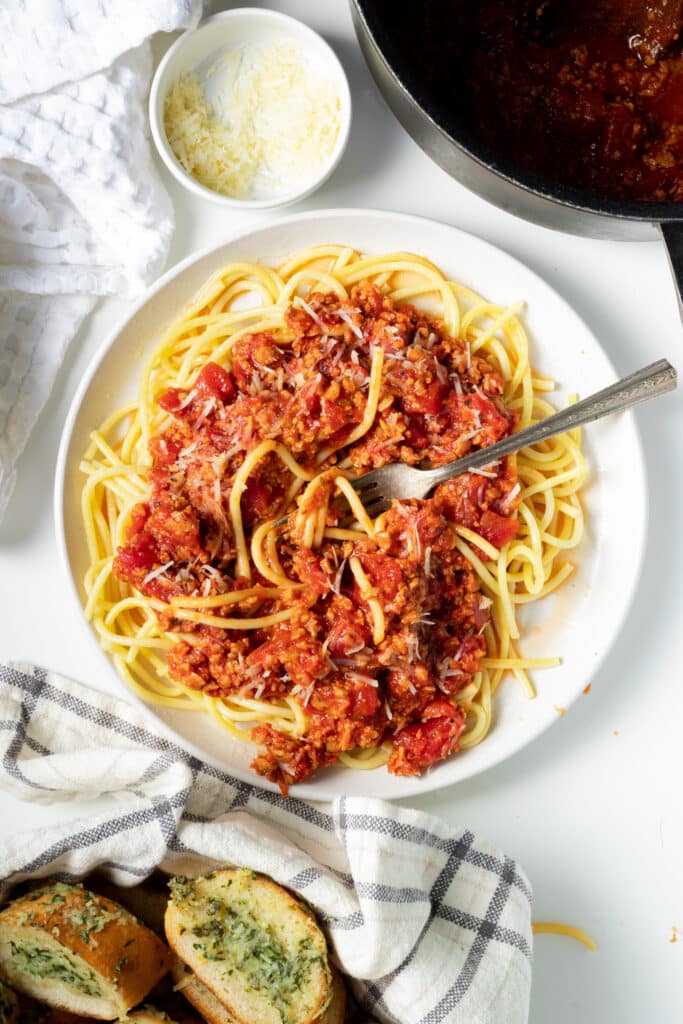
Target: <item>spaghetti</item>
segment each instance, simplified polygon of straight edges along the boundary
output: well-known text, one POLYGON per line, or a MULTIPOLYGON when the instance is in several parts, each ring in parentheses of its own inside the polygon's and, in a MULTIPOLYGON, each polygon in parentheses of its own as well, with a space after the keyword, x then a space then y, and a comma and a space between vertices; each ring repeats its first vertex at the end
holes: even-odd
POLYGON ((572 939, 584 945, 589 951, 594 952, 597 950, 597 943, 584 930, 573 926, 557 922, 547 921, 549 922, 533 922, 532 927, 533 934, 550 934, 557 935, 572 939))
POLYGON ((415 774, 455 750, 479 744, 490 730, 493 696, 508 672, 534 697, 528 670, 558 664, 553 658, 528 660, 518 650, 517 608, 555 591, 573 571, 564 555, 580 541, 584 521, 578 493, 586 473, 577 430, 442 484, 428 500, 397 501, 375 521, 369 518, 350 482, 354 475, 394 461, 437 466, 491 443, 554 412, 545 396, 555 385, 532 371, 520 305, 502 309, 447 278, 427 259, 404 252, 369 257, 344 246, 325 245, 298 252, 277 269, 236 261, 216 273, 148 356, 137 400, 115 411, 92 436, 80 468, 87 475, 81 502, 91 562, 85 578, 86 614, 126 682, 145 700, 170 707, 206 711, 232 734, 261 745, 253 767, 284 788, 334 761, 363 770, 386 764, 394 774, 415 774))

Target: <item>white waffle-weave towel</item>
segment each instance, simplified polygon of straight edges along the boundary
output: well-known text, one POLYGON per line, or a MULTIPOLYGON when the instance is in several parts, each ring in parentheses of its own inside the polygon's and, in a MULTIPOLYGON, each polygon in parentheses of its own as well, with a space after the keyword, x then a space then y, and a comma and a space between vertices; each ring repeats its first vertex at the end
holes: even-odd
POLYGON ((151 74, 150 34, 192 26, 201 14, 201 0, 2 0, 0 7, 0 520, 4 513, 15 482, 15 463, 47 397, 66 347, 100 295, 131 296, 140 293, 162 270, 173 228, 173 209, 152 162, 144 104, 151 74))
POLYGON ((81 820, 69 820, 66 807, 62 824, 0 838, 0 899, 21 879, 57 874, 73 881, 99 866, 119 884, 134 885, 158 866, 170 872, 195 875, 227 862, 264 872, 314 904, 324 924, 336 959, 363 1007, 377 1020, 402 1024, 526 1024, 531 976, 531 889, 522 868, 489 842, 464 827, 454 827, 424 813, 365 798, 338 798, 330 805, 312 805, 243 783, 191 756, 157 732, 150 717, 125 702, 38 668, 0 667, 0 787, 21 799, 48 802, 99 797, 98 811, 81 820))

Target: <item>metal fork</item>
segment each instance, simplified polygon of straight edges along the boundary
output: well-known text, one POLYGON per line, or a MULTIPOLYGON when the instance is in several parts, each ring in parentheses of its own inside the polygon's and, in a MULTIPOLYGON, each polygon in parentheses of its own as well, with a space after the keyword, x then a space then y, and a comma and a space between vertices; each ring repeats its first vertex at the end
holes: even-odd
MULTIPOLYGON (((399 463, 393 463, 367 473, 350 481, 364 505, 369 516, 373 519, 389 507, 393 499, 424 498, 437 485, 460 474, 485 467, 505 456, 544 440, 674 390, 677 385, 676 369, 666 359, 661 359, 635 372, 579 402, 488 447, 475 450, 458 459, 431 470, 421 470, 399 463)), ((343 521, 342 527, 354 521, 352 516, 343 521)))

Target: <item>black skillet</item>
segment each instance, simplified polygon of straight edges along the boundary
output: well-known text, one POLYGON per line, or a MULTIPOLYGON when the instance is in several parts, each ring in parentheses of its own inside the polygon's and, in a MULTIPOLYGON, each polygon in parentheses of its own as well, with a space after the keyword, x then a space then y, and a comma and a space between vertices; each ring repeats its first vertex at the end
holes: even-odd
MULTIPOLYGON (((411 136, 440 166, 474 192, 508 211, 549 227, 588 236, 629 240, 643 240, 655 237, 658 230, 665 243, 678 291, 679 308, 683 318, 683 203, 634 201, 600 196, 550 181, 522 168, 489 149, 469 128, 464 111, 429 87, 430 73, 415 59, 408 59, 395 32, 396 17, 405 17, 408 6, 416 23, 422 12, 421 4, 391 4, 384 0, 350 0, 354 24, 362 51, 377 84, 391 109, 411 136)), ((455 0, 451 5, 457 32, 466 38, 465 7, 455 0)), ((458 66, 457 53, 445 53, 455 70, 458 66)))

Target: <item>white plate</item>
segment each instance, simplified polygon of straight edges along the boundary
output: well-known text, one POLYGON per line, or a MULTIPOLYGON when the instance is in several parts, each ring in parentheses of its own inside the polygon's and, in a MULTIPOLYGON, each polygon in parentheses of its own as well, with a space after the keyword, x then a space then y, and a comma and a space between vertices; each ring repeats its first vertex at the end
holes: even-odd
MULTIPOLYGON (((162 277, 98 351, 73 401, 63 435, 57 464, 55 506, 57 535, 72 594, 82 607, 82 581, 88 559, 79 506, 82 478, 77 467, 90 433, 116 407, 135 395, 143 355, 213 271, 231 260, 244 259, 276 264, 293 251, 318 243, 342 243, 370 253, 407 249, 428 257, 449 275, 503 305, 523 298, 529 305, 524 319, 531 335, 533 364, 562 384, 552 399, 561 406, 572 391, 584 396, 616 380, 614 370, 594 337, 572 309, 539 277, 507 254, 461 230, 419 218, 380 211, 330 210, 294 215, 234 237, 218 248, 189 258, 162 277)), ((561 656, 561 667, 536 673, 538 699, 529 702, 510 678, 496 697, 492 732, 479 746, 451 757, 417 778, 396 778, 381 769, 369 773, 333 768, 324 770, 313 780, 292 790, 307 799, 326 799, 346 793, 387 798, 409 797, 463 780, 505 760, 559 719, 557 708, 568 707, 591 680, 617 636, 629 607, 639 573, 647 522, 646 487, 642 453, 633 415, 613 416, 589 427, 585 435, 591 478, 584 492, 588 528, 582 546, 571 554, 578 568, 559 592, 523 610, 521 648, 528 657, 561 656)), ((255 747, 232 739, 206 715, 150 707, 150 711, 188 750, 244 780, 275 789, 248 769, 255 747)), ((102 652, 102 679, 119 680, 112 663, 102 652)))

